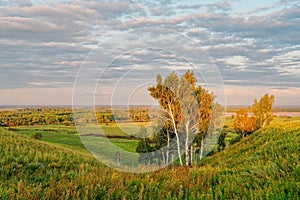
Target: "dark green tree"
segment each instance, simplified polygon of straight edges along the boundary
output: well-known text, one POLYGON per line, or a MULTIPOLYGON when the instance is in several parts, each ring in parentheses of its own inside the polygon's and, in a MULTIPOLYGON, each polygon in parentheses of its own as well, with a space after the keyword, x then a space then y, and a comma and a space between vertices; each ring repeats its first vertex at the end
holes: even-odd
POLYGON ((139 153, 140 153, 139 161, 143 163, 148 164, 153 162, 153 157, 151 153, 154 149, 151 145, 151 141, 147 136, 147 132, 146 128, 142 127, 141 128, 139 133, 140 134, 138 135, 142 137, 138 143, 137 147, 136 148, 136 152, 139 153))
POLYGON ((218 139, 218 151, 220 151, 224 150, 226 146, 225 139, 227 135, 227 132, 223 130, 222 132, 221 130, 221 133, 218 139))

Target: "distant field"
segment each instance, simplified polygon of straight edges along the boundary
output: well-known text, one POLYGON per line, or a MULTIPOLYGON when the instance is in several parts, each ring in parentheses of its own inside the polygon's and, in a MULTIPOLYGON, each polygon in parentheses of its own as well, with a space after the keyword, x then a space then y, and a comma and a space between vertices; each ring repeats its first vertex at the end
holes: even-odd
MULTIPOLYGON (((287 116, 294 117, 298 117, 300 116, 300 112, 273 112, 275 116, 282 117, 287 116)), ((228 116, 233 116, 237 113, 235 112, 226 112, 225 115, 228 116)))
MULTIPOLYGON (((272 111, 276 113, 300 113, 300 106, 276 106, 278 107, 274 106, 272 111)), ((238 109, 242 108, 246 108, 249 106, 245 106, 239 105, 241 106, 230 106, 230 105, 226 107, 226 112, 229 113, 235 113, 238 109)))
MULTIPOLYGON (((19 134, 31 137, 35 134, 38 133, 42 134, 42 141, 58 144, 67 147, 83 151, 85 151, 85 148, 79 136, 78 136, 76 128, 74 126, 52 125, 38 125, 34 126, 26 126, 10 127, 6 129, 13 131, 19 134)), ((137 146, 138 139, 125 139, 131 137, 121 130, 116 124, 107 125, 103 124, 101 127, 106 136, 111 138, 110 139, 113 143, 127 151, 135 152, 136 144, 137 146)), ((132 124, 125 123, 119 125, 126 130, 132 130, 134 134, 136 131, 136 126, 132 124)), ((98 136, 84 136, 91 139, 98 136)))

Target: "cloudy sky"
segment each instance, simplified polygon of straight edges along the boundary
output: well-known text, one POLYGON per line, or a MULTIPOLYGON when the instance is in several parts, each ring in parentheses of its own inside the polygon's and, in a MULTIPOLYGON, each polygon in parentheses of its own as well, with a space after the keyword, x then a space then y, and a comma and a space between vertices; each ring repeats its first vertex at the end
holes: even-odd
MULTIPOLYGON (((266 1, 256 0, 249 1, 245 0, 218 1, 208 0, 130 0, 126 1, 56 0, 0 0, 0 105, 71 104, 74 83, 78 72, 83 69, 90 72, 89 80, 98 80, 97 95, 99 104, 107 104, 113 101, 118 104, 135 103, 146 104, 152 101, 146 94, 147 84, 151 84, 151 79, 155 80, 155 74, 160 71, 163 75, 173 70, 178 71, 188 68, 187 58, 194 58, 197 65, 207 61, 214 65, 223 81, 228 105, 247 105, 267 92, 275 95, 277 105, 300 105, 300 0, 270 0, 266 1), (194 42, 191 48, 181 48, 179 44, 186 41, 177 38, 181 35, 186 39, 194 42), (168 38, 173 51, 162 51, 168 46, 168 38), (197 47, 201 48, 202 55, 195 54, 197 47), (122 97, 121 92, 131 95, 122 97), (103 73, 107 66, 109 62, 110 68, 103 73), (150 44, 156 48, 147 49, 150 44), (111 100, 112 95, 118 100, 111 100)), ((220 88, 211 86, 216 94, 220 93, 220 88)), ((208 85, 218 85, 213 81, 209 81, 208 85)), ((217 80, 211 76, 203 79, 217 80)))

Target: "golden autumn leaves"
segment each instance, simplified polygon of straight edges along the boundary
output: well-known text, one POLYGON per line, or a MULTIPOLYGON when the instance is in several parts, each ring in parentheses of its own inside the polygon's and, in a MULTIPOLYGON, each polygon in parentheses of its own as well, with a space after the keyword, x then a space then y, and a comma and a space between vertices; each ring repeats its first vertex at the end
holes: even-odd
POLYGON ((234 127, 237 133, 241 135, 241 137, 245 137, 246 135, 250 134, 256 130, 264 127, 270 123, 274 117, 273 112, 272 114, 272 109, 274 101, 274 97, 273 95, 265 94, 259 101, 255 98, 253 105, 247 109, 246 108, 242 108, 237 111, 236 114, 234 122, 234 127), (252 113, 251 117, 248 113, 248 111, 252 113))

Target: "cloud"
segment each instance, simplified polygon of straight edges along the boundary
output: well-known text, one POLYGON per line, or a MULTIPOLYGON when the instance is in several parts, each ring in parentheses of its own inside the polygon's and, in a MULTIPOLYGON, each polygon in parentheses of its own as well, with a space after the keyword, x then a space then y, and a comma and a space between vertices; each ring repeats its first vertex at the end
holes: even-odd
POLYGON ((234 56, 226 59, 222 59, 218 61, 222 61, 227 64, 237 66, 235 67, 243 66, 247 65, 249 63, 249 59, 247 57, 243 56, 234 56))
MULTIPOLYGON (((119 44, 122 50, 122 44, 127 42, 128 47, 134 49, 134 43, 130 45, 131 41, 138 41, 145 44, 167 48, 168 43, 158 38, 155 42, 149 43, 147 37, 141 38, 137 35, 129 35, 126 41, 112 41, 108 43, 102 42, 110 37, 115 38, 126 31, 140 28, 155 27, 156 33, 148 36, 150 39, 163 36, 163 28, 167 28, 186 35, 199 44, 199 48, 203 48, 217 65, 227 85, 270 87, 300 87, 299 78, 300 25, 300 8, 299 2, 284 0, 274 4, 259 4, 250 12, 243 12, 235 9, 236 1, 213 1, 209 3, 199 3, 183 1, 146 1, 142 0, 128 1, 89 1, 80 0, 64 2, 51 3, 47 1, 33 4, 29 1, 11 0, 13 1, 0 1, 0 47, 2 51, 0 57, 0 88, 5 89, 13 88, 54 87, 60 88, 72 86, 77 72, 83 61, 98 73, 107 59, 105 49, 111 46, 119 44), (103 53, 93 60, 88 60, 89 53, 96 47, 104 44, 108 46, 102 46, 103 53)), ((153 54, 137 52, 119 58, 106 78, 112 80, 124 73, 124 69, 135 66, 138 70, 127 77, 132 80, 150 78, 148 67, 155 64, 162 66, 169 65, 175 69, 182 70, 184 64, 170 55, 165 54, 159 58, 153 54)), ((194 48, 182 45, 177 46, 179 52, 183 50, 192 57, 196 57, 194 48)), ((174 41, 180 44, 180 38, 165 38, 174 41)), ((202 54, 199 58, 205 60, 202 54)), ((161 67, 161 72, 165 73, 161 67)))
POLYGON ((32 0, 3 0, 0 2, 0 6, 11 5, 23 7, 26 6, 31 6, 33 5, 31 1, 32 0))
POLYGON ((270 60, 275 64, 277 70, 281 72, 282 74, 293 75, 300 77, 300 48, 299 50, 291 51, 281 55, 275 56, 270 60))
POLYGON ((36 19, 31 18, 17 17, 1 17, 1 21, 0 28, 2 37, 5 32, 16 31, 34 33, 44 33, 62 31, 66 31, 63 26, 49 22, 42 22, 36 19))

